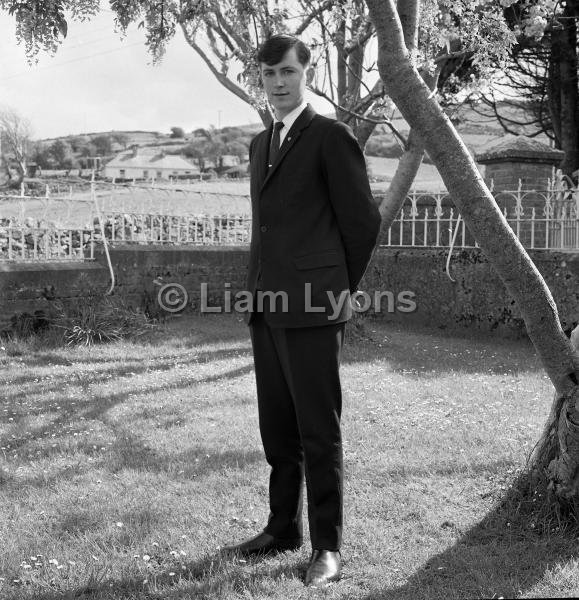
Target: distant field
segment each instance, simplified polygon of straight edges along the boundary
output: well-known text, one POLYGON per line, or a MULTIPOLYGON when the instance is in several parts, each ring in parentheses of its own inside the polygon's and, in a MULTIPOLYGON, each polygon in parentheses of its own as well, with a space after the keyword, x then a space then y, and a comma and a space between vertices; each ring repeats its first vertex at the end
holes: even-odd
MULTIPOLYGON (((367 157, 367 160, 370 177, 382 180, 372 183, 372 187, 373 191, 378 193, 386 191, 398 165, 398 159, 392 159, 380 157, 367 157)), ((445 188, 443 181, 434 165, 422 163, 417 174, 413 187, 420 190, 438 191, 445 188)))
MULTIPOLYGON (((241 180, 220 180, 197 182, 191 184, 181 183, 155 187, 145 186, 98 184, 96 195, 99 207, 103 214, 112 213, 133 213, 185 215, 234 213, 235 214, 250 214, 249 189, 249 179, 241 180)), ((60 227, 82 228, 90 226, 96 214, 95 203, 88 191, 45 198, 21 198, 17 196, 0 198, 0 218, 12 219, 31 225, 52 223, 60 227)), ((377 157, 368 157, 369 172, 373 179, 380 179, 372 184, 373 191, 378 194, 386 191, 396 169, 399 160, 377 157)), ((415 189, 437 191, 445 187, 434 165, 422 164, 414 184, 415 189)))
MULTIPOLYGON (((159 187, 115 186, 99 186, 96 196, 99 208, 103 216, 113 213, 169 214, 174 215, 221 214, 231 213, 238 214, 249 214, 250 210, 248 182, 221 181, 213 183, 205 182, 192 185, 159 187)), ((0 218, 15 219, 20 223, 31 225, 38 223, 42 226, 51 223, 59 227, 81 228, 90 226, 97 213, 94 200, 89 192, 69 196, 44 198, 0 198, 0 218)))

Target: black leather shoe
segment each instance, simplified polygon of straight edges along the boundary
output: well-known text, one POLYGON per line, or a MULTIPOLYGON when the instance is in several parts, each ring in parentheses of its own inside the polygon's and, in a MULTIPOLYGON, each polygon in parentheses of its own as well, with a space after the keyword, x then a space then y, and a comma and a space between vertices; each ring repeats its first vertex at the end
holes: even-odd
POLYGON ((221 552, 225 554, 236 554, 242 556, 262 556, 274 554, 282 552, 296 550, 301 547, 302 541, 298 539, 278 539, 269 534, 262 532, 256 536, 245 541, 237 545, 224 547, 221 552))
POLYGON ((339 551, 318 550, 314 548, 312 555, 306 574, 305 581, 305 586, 319 587, 323 587, 340 578, 341 574, 341 556, 339 551))

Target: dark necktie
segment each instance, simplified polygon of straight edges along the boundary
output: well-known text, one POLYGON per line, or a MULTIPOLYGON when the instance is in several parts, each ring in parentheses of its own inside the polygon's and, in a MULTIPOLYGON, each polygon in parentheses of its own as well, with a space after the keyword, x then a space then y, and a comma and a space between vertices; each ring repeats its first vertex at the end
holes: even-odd
POLYGON ((274 164, 280 149, 280 131, 284 126, 283 121, 279 121, 274 124, 274 128, 271 142, 270 147, 268 163, 269 167, 270 167, 274 164))

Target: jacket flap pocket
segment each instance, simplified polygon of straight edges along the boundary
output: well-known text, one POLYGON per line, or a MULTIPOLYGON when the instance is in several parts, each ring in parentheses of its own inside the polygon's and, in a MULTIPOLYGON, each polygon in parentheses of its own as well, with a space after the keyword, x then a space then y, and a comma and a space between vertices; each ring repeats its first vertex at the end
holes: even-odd
POLYGON ((299 270, 304 270, 339 265, 342 261, 340 254, 336 252, 325 252, 321 253, 316 253, 294 258, 294 265, 299 270))

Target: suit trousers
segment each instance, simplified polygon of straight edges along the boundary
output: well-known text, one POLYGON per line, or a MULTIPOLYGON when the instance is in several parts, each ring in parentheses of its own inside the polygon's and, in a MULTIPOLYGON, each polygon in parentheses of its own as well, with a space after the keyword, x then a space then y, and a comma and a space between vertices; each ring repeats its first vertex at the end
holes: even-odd
POLYGON ((250 326, 256 377, 260 433, 267 461, 271 467, 269 486, 270 514, 265 531, 280 540, 302 541, 302 493, 304 474, 307 489, 310 536, 313 549, 338 550, 341 544, 343 517, 343 462, 340 423, 342 404, 339 365, 344 338, 345 322, 315 327, 289 328, 271 328, 261 313, 254 313, 250 326))

